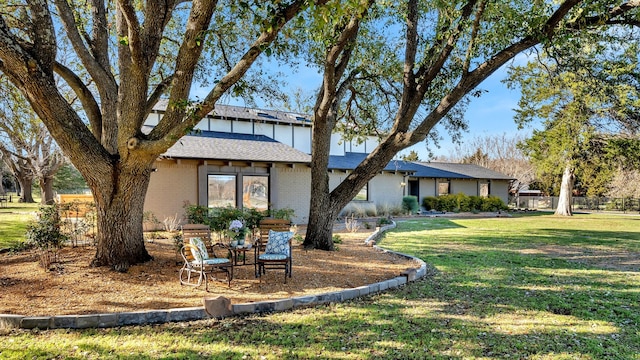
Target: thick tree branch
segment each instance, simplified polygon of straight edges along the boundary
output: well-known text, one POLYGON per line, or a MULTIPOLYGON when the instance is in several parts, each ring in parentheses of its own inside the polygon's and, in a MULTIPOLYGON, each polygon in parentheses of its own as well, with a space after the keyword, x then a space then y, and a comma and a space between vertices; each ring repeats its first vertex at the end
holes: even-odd
POLYGON ((465 60, 462 71, 463 71, 463 76, 468 73, 473 55, 473 49, 475 45, 483 14, 487 2, 483 0, 479 3, 476 11, 471 34, 467 50, 465 56, 465 60))
POLYGON ((92 22, 92 34, 90 39, 88 42, 93 56, 104 71, 108 71, 110 67, 108 46, 109 48, 109 36, 107 18, 107 14, 104 1, 100 0, 91 0, 91 7, 93 11, 92 22))
POLYGON ((415 80, 414 68, 416 63, 416 58, 418 42, 418 17, 419 17, 417 0, 409 0, 407 3, 407 18, 406 23, 407 25, 405 37, 406 46, 404 58, 403 79, 403 89, 401 103, 406 103, 410 100, 408 98, 415 88, 416 83, 415 80))
MULTIPOLYGON (((106 68, 95 59, 85 45, 78 29, 79 29, 74 17, 73 11, 66 0, 54 0, 61 20, 68 38, 76 54, 90 75, 94 80, 99 91, 103 94, 105 93, 104 89, 115 85, 115 80, 110 72, 109 65, 107 59, 106 68)), ((103 19, 97 18, 93 22, 107 22, 103 19)))
POLYGON ((144 59, 143 50, 144 43, 141 38, 140 29, 140 25, 137 18, 135 9, 129 0, 119 0, 118 5, 127 27, 126 38, 119 39, 121 44, 125 44, 129 49, 133 63, 140 69, 146 68, 144 59))
MULTIPOLYGON (((155 127, 149 135, 149 139, 166 139, 162 141, 157 141, 152 145, 147 143, 146 146, 152 146, 154 150, 161 152, 173 144, 172 140, 167 140, 181 137, 186 131, 194 126, 213 109, 218 99, 234 84, 244 75, 262 52, 275 38, 284 25, 303 10, 308 2, 304 0, 297 0, 287 6, 283 7, 274 16, 275 20, 269 28, 263 31, 232 69, 220 80, 192 113, 187 114, 184 109, 170 109, 158 126, 155 127)), ((187 99, 190 83, 185 83, 185 78, 178 78, 174 83, 169 102, 175 102, 187 99)), ((315 6, 322 6, 329 0, 319 0, 315 2, 315 6)), ((198 39, 202 40, 204 34, 198 31, 198 39)), ((194 45, 185 41, 184 47, 194 45)), ((197 51, 192 48, 191 52, 197 51)))
POLYGON ((33 54, 32 54, 42 68, 43 72, 48 76, 52 76, 53 63, 55 62, 57 47, 53 23, 46 0, 29 0, 28 4, 34 20, 30 23, 34 28, 30 30, 33 37, 33 54))
POLYGON ((102 126, 102 116, 99 105, 96 101, 91 91, 73 71, 61 64, 56 62, 54 65, 54 71, 66 81, 67 83, 76 94, 82 104, 89 121, 93 135, 97 140, 101 140, 102 126))

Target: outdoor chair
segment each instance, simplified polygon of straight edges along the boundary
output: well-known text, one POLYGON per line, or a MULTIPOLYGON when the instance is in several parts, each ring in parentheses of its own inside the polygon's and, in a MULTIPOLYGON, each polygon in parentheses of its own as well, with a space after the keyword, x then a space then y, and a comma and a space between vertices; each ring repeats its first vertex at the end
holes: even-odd
POLYGON ((180 284, 198 287, 205 281, 205 290, 208 291, 208 277, 216 278, 215 274, 225 274, 229 287, 233 276, 233 264, 230 250, 222 244, 212 244, 210 230, 208 226, 204 225, 185 225, 183 228, 183 245, 180 252, 184 262, 179 274, 180 284))
POLYGON ((259 225, 259 236, 256 240, 255 245, 255 276, 259 278, 263 275, 267 269, 284 269, 284 282, 287 283, 287 275, 290 279, 292 275, 292 250, 291 245, 293 233, 289 231, 291 224, 289 220, 275 219, 263 219, 259 225))

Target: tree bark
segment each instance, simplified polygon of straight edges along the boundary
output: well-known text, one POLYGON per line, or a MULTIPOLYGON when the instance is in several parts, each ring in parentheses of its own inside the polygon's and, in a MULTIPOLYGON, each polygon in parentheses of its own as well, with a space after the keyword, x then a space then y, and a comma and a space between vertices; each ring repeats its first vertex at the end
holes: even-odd
POLYGON ((317 122, 314 128, 313 136, 314 154, 312 158, 311 169, 311 173, 312 184, 311 188, 309 222, 308 221, 307 230, 303 246, 306 248, 313 248, 330 251, 334 250, 332 237, 333 223, 337 217, 341 208, 337 208, 337 203, 331 199, 331 195, 329 185, 329 175, 327 171, 329 160, 329 152, 332 124, 328 124, 329 121, 325 117, 325 121, 317 122))
POLYGON ((91 266, 108 266, 117 271, 124 272, 132 265, 142 263, 152 259, 144 246, 142 221, 144 202, 150 177, 150 164, 148 170, 141 173, 134 171, 124 171, 114 174, 116 181, 112 182, 108 180, 95 184, 90 184, 96 205, 97 218, 96 253, 91 266))
POLYGON ((559 200, 555 215, 568 216, 572 216, 571 201, 572 197, 572 193, 575 177, 573 172, 573 168, 570 164, 566 164, 565 169, 563 173, 559 197, 559 200))
POLYGON ((33 181, 31 177, 22 175, 14 174, 19 184, 20 188, 20 197, 19 201, 25 203, 33 203, 35 202, 33 198, 32 189, 32 181, 33 181))
POLYGON ((52 205, 55 201, 54 197, 53 184, 53 177, 46 177, 39 179, 39 183, 41 190, 42 194, 41 203, 43 205, 52 205))

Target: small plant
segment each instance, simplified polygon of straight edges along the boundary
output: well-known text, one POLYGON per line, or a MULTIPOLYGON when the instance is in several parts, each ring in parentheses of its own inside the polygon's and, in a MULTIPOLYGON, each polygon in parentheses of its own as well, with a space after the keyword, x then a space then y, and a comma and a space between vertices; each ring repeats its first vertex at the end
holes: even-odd
POLYGON ((26 234, 27 242, 31 245, 37 248, 39 252, 40 264, 44 269, 50 269, 51 265, 58 262, 58 251, 63 247, 64 243, 69 238, 61 231, 62 223, 59 213, 58 205, 54 205, 41 207, 36 219, 32 223, 28 225, 26 234))
POLYGON ((176 251, 180 251, 180 250, 184 244, 183 237, 181 233, 182 232, 177 232, 173 234, 172 239, 173 244, 176 251))
POLYGON ((368 222, 364 222, 363 225, 365 228, 366 229, 368 230, 372 228, 372 225, 368 222))
POLYGON ((161 239, 161 235, 159 231, 152 231, 144 234, 145 239, 149 242, 152 243, 157 239, 161 239))
POLYGON ((389 218, 383 217, 382 217, 378 219, 377 224, 379 226, 389 225, 393 223, 392 222, 389 218))
POLYGON ((179 221, 177 213, 173 216, 168 217, 163 220, 164 228, 164 230, 168 232, 173 232, 177 230, 179 225, 179 221))
POLYGON ((144 230, 156 230, 156 227, 160 226, 160 222, 152 211, 146 211, 144 212, 143 213, 143 226, 144 230))
POLYGON ((297 243, 302 243, 304 242, 304 238, 299 234, 296 233, 293 237, 293 241, 297 243))
POLYGON ((353 213, 349 219, 349 217, 345 218, 345 226, 348 231, 353 233, 357 232, 360 228, 360 224, 359 224, 358 220, 355 219, 353 213))
POLYGON ((402 199, 402 207, 405 212, 409 214, 415 214, 419 211, 419 206, 418 201, 416 196, 408 195, 410 196, 404 196, 402 199))
POLYGON ((340 235, 335 234, 334 236, 333 234, 332 240, 334 244, 341 244, 342 242, 342 237, 341 239, 340 235))

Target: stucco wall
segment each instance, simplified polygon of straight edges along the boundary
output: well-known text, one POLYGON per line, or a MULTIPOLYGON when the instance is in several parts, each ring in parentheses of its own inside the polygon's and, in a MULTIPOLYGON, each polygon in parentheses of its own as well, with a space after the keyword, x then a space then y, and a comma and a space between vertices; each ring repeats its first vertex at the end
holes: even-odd
POLYGON ((508 202, 508 196, 509 184, 510 182, 506 180, 493 180, 491 181, 490 190, 490 195, 498 197, 502 199, 505 204, 509 203, 508 202))
POLYGON ((471 196, 479 196, 478 185, 478 180, 473 179, 473 180, 456 179, 452 179, 450 183, 450 193, 455 194, 462 193, 471 196))
POLYGON ((183 206, 185 201, 189 201, 192 204, 197 204, 197 162, 183 160, 178 163, 174 161, 165 160, 156 162, 154 166, 157 170, 151 174, 149 186, 145 200, 144 209, 153 213, 159 221, 163 221, 165 218, 172 217, 177 215, 182 220, 184 216, 184 211, 183 206))
POLYGON ((419 180, 419 194, 420 198, 418 200, 421 205, 422 203, 422 199, 425 197, 433 196, 437 196, 437 186, 436 179, 429 179, 423 178, 419 180))
POLYGON ((402 198, 405 190, 401 184, 404 180, 403 176, 399 174, 384 173, 376 175, 369 183, 369 200, 374 202, 379 206, 385 206, 390 207, 401 206, 402 202, 402 198))
POLYGON ((306 167, 298 167, 296 168, 278 168, 272 169, 272 192, 271 205, 273 209, 292 208, 295 212, 295 216, 292 220, 293 223, 300 224, 306 224, 308 221, 310 198, 311 170, 306 167))
MULTIPOLYGON (((368 182, 368 201, 353 201, 347 205, 343 210, 348 211, 355 211, 356 213, 365 212, 369 216, 371 211, 388 210, 394 207, 400 207, 402 203, 403 189, 401 183, 403 180, 403 176, 399 174, 384 173, 378 175, 368 182)), ((337 171, 330 173, 329 181, 330 187, 332 189, 339 185, 348 175, 348 172, 337 171)))

